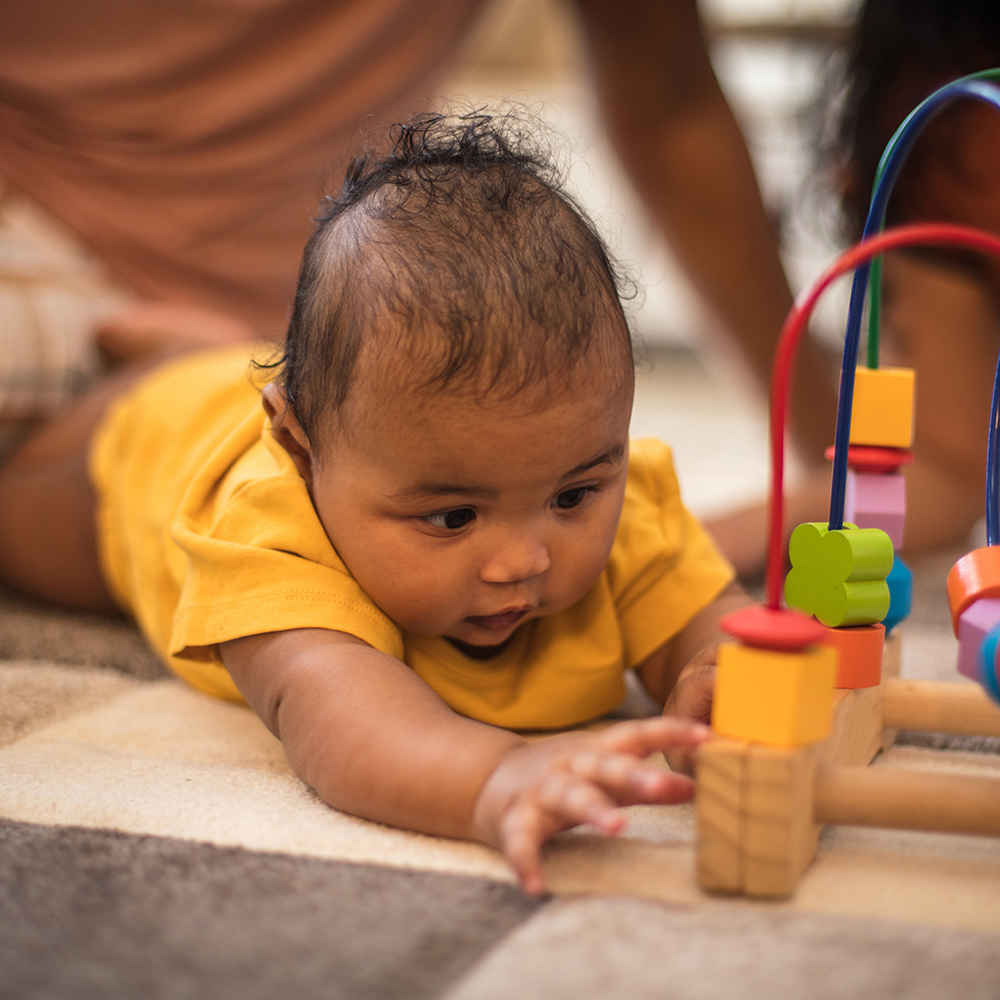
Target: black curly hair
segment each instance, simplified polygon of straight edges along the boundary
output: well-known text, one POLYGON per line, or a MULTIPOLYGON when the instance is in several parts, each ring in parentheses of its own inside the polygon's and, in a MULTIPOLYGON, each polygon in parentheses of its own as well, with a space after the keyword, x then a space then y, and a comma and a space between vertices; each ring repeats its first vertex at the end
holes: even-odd
POLYGON ((423 115, 391 128, 389 153, 356 158, 347 170, 340 196, 327 199, 305 250, 285 348, 275 376, 300 424, 314 444, 322 435, 322 418, 338 412, 349 398, 363 350, 365 375, 378 378, 379 366, 366 364, 369 357, 391 357, 413 385, 462 389, 480 397, 510 398, 531 384, 559 385, 582 358, 621 369, 623 385, 631 385, 633 366, 631 337, 621 305, 619 271, 593 224, 565 191, 551 157, 538 149, 538 125, 522 113, 491 115, 479 111, 462 115, 423 115))

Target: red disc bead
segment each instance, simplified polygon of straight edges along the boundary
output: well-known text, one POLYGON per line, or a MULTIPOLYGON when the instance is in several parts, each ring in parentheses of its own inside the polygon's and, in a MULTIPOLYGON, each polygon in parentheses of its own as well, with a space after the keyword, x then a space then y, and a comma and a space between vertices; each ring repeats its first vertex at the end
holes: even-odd
POLYGON ((800 650, 810 645, 822 642, 827 631, 816 619, 790 609, 775 609, 762 605, 753 605, 728 614, 719 621, 722 629, 749 646, 772 650, 791 651, 800 650))
MULTIPOLYGON (((902 466, 910 464, 914 461, 913 453, 907 449, 881 446, 850 445, 848 449, 848 467, 855 471, 877 474, 895 472, 902 466)), ((825 457, 832 462, 834 455, 834 445, 825 450, 825 457)))

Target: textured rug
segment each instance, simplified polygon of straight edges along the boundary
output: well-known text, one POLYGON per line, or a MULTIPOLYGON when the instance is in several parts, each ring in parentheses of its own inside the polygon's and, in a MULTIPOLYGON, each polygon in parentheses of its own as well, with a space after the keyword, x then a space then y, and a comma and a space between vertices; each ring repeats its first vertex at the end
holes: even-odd
MULTIPOLYGON (((614 840, 575 831, 555 839, 545 861, 554 895, 541 903, 522 898, 501 858, 482 846, 411 834, 346 816, 325 806, 291 774, 278 743, 248 710, 203 697, 168 677, 126 621, 68 615, 5 593, 0 604, 0 998, 234 997, 662 997, 855 997, 863 990, 885 997, 996 997, 1000 948, 1000 841, 840 827, 825 830, 818 858, 791 901, 764 903, 708 897, 693 882, 694 816, 690 807, 635 808, 625 837, 614 840)), ((952 678, 955 647, 941 609, 941 581, 950 561, 918 564, 917 606, 904 640, 904 674, 952 678)), ((950 741, 930 734, 906 734, 874 767, 926 766, 958 773, 998 773, 995 740, 950 741)))

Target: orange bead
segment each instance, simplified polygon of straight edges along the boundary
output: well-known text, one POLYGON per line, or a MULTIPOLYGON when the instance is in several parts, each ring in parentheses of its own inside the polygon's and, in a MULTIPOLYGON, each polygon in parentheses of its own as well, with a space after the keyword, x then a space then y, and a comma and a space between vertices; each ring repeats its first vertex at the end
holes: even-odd
POLYGON ((755 648, 736 642, 724 642, 719 646, 712 712, 712 728, 717 734, 733 739, 784 747, 804 746, 824 739, 829 733, 832 718, 837 655, 835 650, 822 644, 809 646, 800 651, 792 652, 755 648))
POLYGON ((958 636, 959 620, 964 611, 976 601, 985 597, 1000 597, 1000 546, 992 546, 974 550, 958 560, 948 575, 946 587, 955 635, 958 636))
POLYGON ((821 642, 825 645, 834 647, 838 652, 838 667, 835 687, 840 688, 863 688, 877 686, 881 680, 882 655, 885 635, 885 629, 882 623, 857 627, 825 628, 825 635, 821 642))
POLYGON ((910 449, 913 438, 913 426, 915 374, 912 369, 887 367, 876 369, 856 368, 849 444, 910 449))

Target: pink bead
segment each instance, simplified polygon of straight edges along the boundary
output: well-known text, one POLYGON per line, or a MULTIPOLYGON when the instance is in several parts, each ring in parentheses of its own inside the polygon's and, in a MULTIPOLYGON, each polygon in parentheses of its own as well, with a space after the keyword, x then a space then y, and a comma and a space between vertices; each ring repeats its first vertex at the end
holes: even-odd
POLYGON ((848 470, 845 503, 845 520, 855 524, 860 528, 878 528, 888 533, 896 550, 902 547, 906 508, 904 476, 900 473, 876 474, 865 473, 848 470))
POLYGON ((975 681, 979 681, 978 652, 984 638, 1000 621, 1000 598, 980 598, 968 607, 959 617, 958 632, 959 647, 957 668, 959 673, 975 681))

